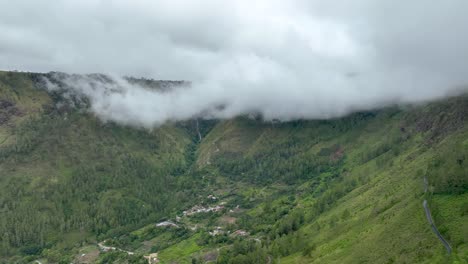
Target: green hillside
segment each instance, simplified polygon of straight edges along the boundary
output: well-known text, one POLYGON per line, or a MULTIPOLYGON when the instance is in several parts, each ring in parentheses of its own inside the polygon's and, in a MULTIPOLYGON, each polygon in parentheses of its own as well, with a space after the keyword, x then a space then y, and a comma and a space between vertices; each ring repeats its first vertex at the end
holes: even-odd
MULTIPOLYGON (((47 93, 41 86, 43 74, 0 72, 0 263, 31 263, 37 260, 43 263, 149 263, 142 256, 157 252, 161 263, 468 263, 468 97, 464 95, 418 106, 396 107, 352 114, 341 119, 279 123, 241 117, 224 121, 195 120, 167 125, 151 130, 127 127, 110 122, 103 123, 88 111, 86 103, 75 103, 59 91, 47 93), (453 250, 450 256, 429 226, 422 203, 428 200, 434 222, 453 250), (154 225, 168 219, 177 226, 158 227, 154 225), (104 253, 103 244, 116 249, 104 253), (425 193, 424 177, 429 182, 425 193)), ((159 82, 143 80, 148 87, 167 87, 159 82)))

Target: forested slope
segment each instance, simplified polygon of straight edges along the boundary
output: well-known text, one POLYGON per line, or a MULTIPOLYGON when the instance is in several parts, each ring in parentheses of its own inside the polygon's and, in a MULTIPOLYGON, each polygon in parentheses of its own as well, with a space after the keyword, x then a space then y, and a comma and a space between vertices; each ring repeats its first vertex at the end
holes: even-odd
POLYGON ((95 239, 101 235, 135 228, 143 223, 157 219, 188 201, 192 195, 184 177, 173 177, 182 174, 189 164, 187 153, 192 140, 184 129, 169 125, 150 131, 119 126, 111 123, 104 124, 81 109, 75 109, 53 99, 45 92, 33 87, 34 74, 1 73, 1 99, 4 106, 2 116, 5 120, 2 124, 0 179, 0 204, 1 212, 0 225, 1 255, 21 253, 27 254, 40 252, 43 248, 62 242, 64 249, 72 247, 77 240, 95 239))

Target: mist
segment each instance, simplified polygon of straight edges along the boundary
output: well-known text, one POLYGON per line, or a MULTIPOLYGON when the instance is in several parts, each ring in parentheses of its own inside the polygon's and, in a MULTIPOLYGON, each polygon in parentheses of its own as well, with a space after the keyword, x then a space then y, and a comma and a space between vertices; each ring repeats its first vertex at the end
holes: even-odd
MULTIPOLYGON (((65 88, 65 98, 78 95, 89 99, 91 112, 104 121, 112 121, 122 124, 151 129, 168 122, 181 121, 197 118, 208 119, 227 119, 243 115, 255 117, 259 116, 265 121, 288 121, 300 119, 326 119, 340 117, 356 111, 379 109, 388 106, 414 104, 426 102, 467 91, 463 88, 425 90, 420 93, 408 93, 403 89, 391 89, 384 95, 380 93, 373 93, 372 87, 361 86, 346 90, 346 94, 340 93, 340 86, 328 86, 329 90, 325 91, 310 89, 307 83, 301 84, 292 78, 288 80, 292 86, 283 86, 283 82, 288 78, 283 76, 252 81, 230 79, 215 79, 204 82, 187 83, 178 85, 170 86, 163 90, 140 85, 115 75, 108 75, 104 78, 97 78, 93 75, 65 75, 53 80, 58 80, 65 85, 60 88, 48 79, 46 88, 51 91, 65 88)), ((354 82, 346 79, 347 85, 354 82)))
POLYGON ((324 119, 343 116, 352 112, 378 108, 390 105, 426 102, 466 91, 468 80, 468 68, 465 64, 468 59, 468 18, 464 13, 468 8, 468 2, 463 0, 432 2, 417 0, 409 2, 400 0, 388 2, 365 0, 348 2, 336 1, 239 1, 222 3, 208 0, 194 2, 178 1, 65 1, 0 1, 0 68, 9 70, 48 71, 62 71, 74 73, 100 72, 111 76, 112 82, 105 82, 84 76, 65 80, 71 92, 77 92, 89 98, 92 111, 101 119, 150 128, 169 122, 195 118, 229 118, 250 113, 261 115, 265 120, 324 119), (162 92, 133 84, 120 77, 126 75, 152 78, 190 81, 190 85, 162 92))

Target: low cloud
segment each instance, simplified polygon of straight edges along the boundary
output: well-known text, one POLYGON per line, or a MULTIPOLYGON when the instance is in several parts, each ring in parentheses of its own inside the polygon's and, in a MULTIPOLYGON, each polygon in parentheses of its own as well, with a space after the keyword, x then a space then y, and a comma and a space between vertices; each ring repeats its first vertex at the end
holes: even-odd
POLYGON ((105 1, 49 1, 0 1, 0 68, 39 71, 53 70, 80 73, 99 72, 117 76, 129 75, 161 79, 186 80, 191 82, 191 86, 162 93, 129 82, 117 77, 112 77, 113 82, 101 82, 87 78, 68 80, 70 89, 84 93, 92 103, 92 110, 101 118, 129 124, 150 127, 172 120, 184 120, 196 116, 226 118, 249 113, 261 114, 265 119, 289 120, 303 118, 310 119, 338 117, 351 112, 396 104, 420 102, 439 98, 462 91, 468 80, 468 69, 465 64, 468 59, 468 18, 464 13, 468 8, 468 2, 464 0, 430 2, 420 0, 383 2, 370 0, 344 1, 251 1, 243 0, 227 2, 204 0, 195 2, 179 1, 105 1))

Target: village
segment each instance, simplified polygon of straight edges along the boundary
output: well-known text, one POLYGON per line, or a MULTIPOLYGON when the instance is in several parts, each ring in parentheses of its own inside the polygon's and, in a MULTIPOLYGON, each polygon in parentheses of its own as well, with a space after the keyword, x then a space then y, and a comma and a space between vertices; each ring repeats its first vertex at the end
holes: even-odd
MULTIPOLYGON (((230 230, 226 227, 235 223, 237 218, 228 215, 241 211, 239 204, 230 208, 227 207, 227 202, 223 201, 216 203, 219 199, 214 195, 211 194, 202 199, 214 205, 206 205, 206 203, 199 203, 186 210, 182 211, 180 215, 174 217, 176 219, 167 219, 151 225, 162 232, 168 232, 166 230, 181 230, 186 229, 195 232, 202 226, 200 223, 191 224, 193 220, 191 218, 200 214, 206 214, 219 213, 223 215, 219 219, 220 222, 227 224, 223 226, 219 225, 211 227, 205 225, 204 228, 210 237, 214 237, 224 235, 234 238, 246 238, 250 235, 248 231, 240 229, 230 230)), ((82 253, 76 258, 74 263, 81 264, 93 263, 92 260, 96 258, 101 254, 112 252, 123 252, 130 256, 133 256, 137 254, 142 254, 142 252, 126 250, 112 245, 108 245, 109 241, 105 240, 96 244, 98 252, 82 253)), ((162 263, 158 252, 151 252, 149 253, 143 254, 143 258, 146 259, 148 264, 162 263)), ((209 254, 211 259, 212 258, 216 259, 217 254, 216 251, 209 254)))

